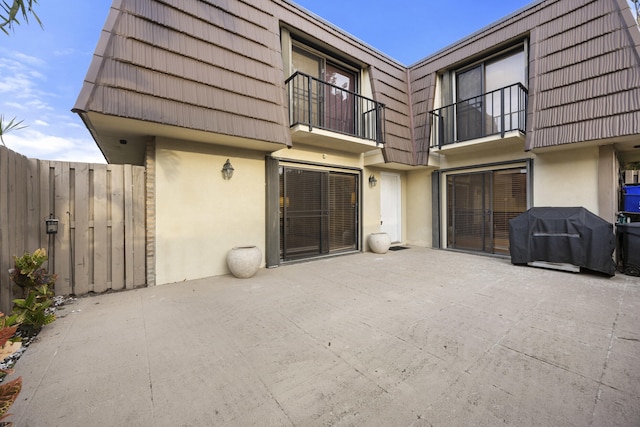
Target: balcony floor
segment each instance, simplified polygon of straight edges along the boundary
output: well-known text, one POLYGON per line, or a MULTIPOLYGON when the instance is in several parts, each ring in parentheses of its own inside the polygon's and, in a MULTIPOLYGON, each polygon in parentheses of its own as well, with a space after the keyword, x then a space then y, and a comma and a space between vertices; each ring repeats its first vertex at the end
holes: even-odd
POLYGON ((290 128, 293 144, 298 143, 321 148, 360 154, 378 148, 382 148, 382 144, 378 144, 373 141, 352 136, 319 128, 313 128, 309 131, 309 126, 305 125, 295 125, 290 128))
POLYGON ((498 134, 476 139, 444 145, 440 148, 436 147, 431 148, 432 152, 441 154, 442 155, 450 155, 467 154, 471 152, 476 152, 493 149, 503 146, 512 146, 518 144, 524 144, 525 140, 525 134, 518 130, 513 130, 515 131, 506 132, 504 137, 502 137, 498 134))

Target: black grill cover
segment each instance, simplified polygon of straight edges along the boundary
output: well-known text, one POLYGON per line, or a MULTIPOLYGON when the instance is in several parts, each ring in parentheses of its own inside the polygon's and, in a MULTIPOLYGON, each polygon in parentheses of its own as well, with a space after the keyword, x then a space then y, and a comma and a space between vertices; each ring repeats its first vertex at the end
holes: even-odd
POLYGON ((509 221, 509 235, 511 262, 515 264, 524 264, 536 261, 542 261, 556 263, 565 263, 607 274, 611 276, 615 275, 615 266, 612 257, 615 247, 615 237, 613 231, 613 225, 582 207, 534 207, 509 221))

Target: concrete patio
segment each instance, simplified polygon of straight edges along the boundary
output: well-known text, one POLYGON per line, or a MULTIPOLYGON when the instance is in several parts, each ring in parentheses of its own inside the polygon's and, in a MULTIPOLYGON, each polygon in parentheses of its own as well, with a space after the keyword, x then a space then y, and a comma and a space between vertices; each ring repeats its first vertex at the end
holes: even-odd
POLYGON ((16 426, 495 426, 640 426, 640 279, 619 274, 612 278, 510 265, 510 260, 419 248, 381 254, 363 253, 258 271, 254 278, 243 280, 225 276, 78 299, 59 313, 64 316, 45 328, 16 365, 16 375, 23 376, 24 388, 10 411, 16 426))

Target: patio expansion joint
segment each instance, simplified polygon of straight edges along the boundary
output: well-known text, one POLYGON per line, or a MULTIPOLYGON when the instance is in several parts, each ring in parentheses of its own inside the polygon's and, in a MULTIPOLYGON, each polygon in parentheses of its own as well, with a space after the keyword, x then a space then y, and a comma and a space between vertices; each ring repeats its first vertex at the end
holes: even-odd
POLYGON ((625 293, 627 289, 627 285, 626 282, 618 300, 618 309, 612 324, 607 352, 604 361, 600 376, 598 380, 598 387, 594 401, 590 424, 592 425, 595 418, 596 410, 598 406, 604 386, 615 389, 616 388, 603 383, 604 377, 612 351, 617 325, 621 310, 625 293))
POLYGON ((154 396, 153 387, 153 380, 151 368, 149 345, 149 339, 147 333, 148 329, 147 326, 147 322, 145 314, 145 310, 144 300, 140 294, 139 296, 140 303, 142 314, 143 328, 144 336, 145 354, 145 358, 147 366, 147 371, 149 386, 149 390, 151 413, 151 419, 153 420, 154 426, 156 425, 155 410, 154 396))
POLYGON ((503 344, 499 344, 501 347, 519 354, 526 357, 546 364, 551 366, 579 376, 588 380, 592 380, 594 379, 574 371, 566 367, 561 365, 545 359, 510 347, 503 344))
MULTIPOLYGON (((464 373, 470 374, 472 369, 476 365, 483 359, 493 350, 498 346, 517 353, 534 358, 535 360, 535 357, 526 354, 518 350, 509 347, 501 343, 506 337, 524 321, 524 319, 532 315, 538 307, 545 299, 540 299, 528 310, 518 319, 511 324, 501 337, 500 337, 491 345, 475 360, 465 369, 464 368, 464 373)), ((539 360, 544 362, 544 360, 539 360)))
MULTIPOLYGON (((357 367, 350 363, 339 354, 331 348, 324 345, 322 340, 312 334, 308 331, 303 328, 290 318, 285 317, 287 321, 288 321, 305 335, 309 337, 314 341, 322 348, 328 351, 337 357, 340 361, 348 366, 364 378, 365 378, 372 383, 384 393, 388 395, 389 391, 383 387, 376 381, 364 372, 357 368, 357 367)), ((371 327, 364 322, 360 322, 367 326, 371 327)))
POLYGON ((264 380, 260 374, 254 369, 252 364, 247 361, 247 357, 242 350, 238 347, 237 351, 242 357, 255 376, 265 389, 269 395, 270 398, 275 402, 278 407, 286 417, 289 422, 291 426, 295 426, 294 422, 291 418, 289 414, 278 399, 272 392, 268 384, 264 380))

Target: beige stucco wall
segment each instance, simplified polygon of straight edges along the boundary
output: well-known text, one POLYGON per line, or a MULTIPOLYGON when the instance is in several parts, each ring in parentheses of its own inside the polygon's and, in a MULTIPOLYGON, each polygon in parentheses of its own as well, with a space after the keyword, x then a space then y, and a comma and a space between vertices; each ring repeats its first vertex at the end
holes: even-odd
POLYGON ((156 162, 157 166, 156 183, 156 257, 157 285, 223 274, 227 274, 226 254, 234 246, 257 245, 264 254, 265 242, 265 170, 263 154, 224 147, 164 139, 158 139, 156 143, 156 162), (221 169, 228 157, 235 170, 232 180, 223 180, 221 169))
MULTIPOLYGON (((465 149, 459 150, 455 146, 453 150, 443 151, 444 154, 438 160, 438 165, 441 170, 456 168, 474 167, 475 165, 492 164, 500 162, 508 162, 525 159, 530 157, 524 150, 524 139, 517 139, 501 140, 497 137, 493 137, 493 141, 485 144, 480 143, 465 149)), ((438 152, 435 150, 432 156, 438 156, 438 152)))
POLYGON ((288 149, 286 148, 271 153, 272 156, 284 161, 289 160, 293 162, 298 161, 316 165, 320 165, 329 167, 333 166, 349 168, 361 168, 363 163, 363 158, 362 154, 344 152, 318 147, 296 143, 293 148, 288 149))
POLYGON ((432 203, 431 170, 422 169, 406 173, 406 199, 410 202, 406 204, 406 241, 408 244, 427 247, 432 247, 432 203))
POLYGON ((363 207, 362 211, 363 237, 363 251, 370 251, 366 237, 372 233, 380 232, 381 225, 380 224, 381 213, 380 198, 380 187, 381 173, 380 169, 374 168, 365 168, 363 172, 363 207), (368 180, 372 174, 378 182, 376 186, 370 186, 368 180))
POLYGON ((561 207, 582 206, 594 213, 599 215, 598 196, 598 172, 599 150, 597 146, 549 152, 536 154, 534 160, 534 205, 539 207, 544 206, 557 206, 561 207))

